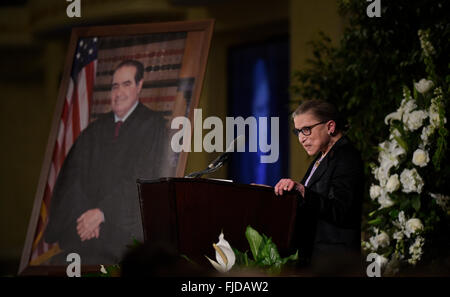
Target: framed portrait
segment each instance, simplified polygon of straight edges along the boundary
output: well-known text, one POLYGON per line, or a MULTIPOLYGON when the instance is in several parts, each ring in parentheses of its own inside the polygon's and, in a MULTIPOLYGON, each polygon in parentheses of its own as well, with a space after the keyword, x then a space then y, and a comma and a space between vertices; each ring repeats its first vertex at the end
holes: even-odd
POLYGON ((81 256, 81 266, 98 268, 100 264, 112 264, 118 261, 126 246, 142 237, 142 230, 136 181, 139 178, 180 177, 184 176, 188 152, 174 152, 171 148, 171 137, 173 133, 170 124, 173 117, 184 116, 193 121, 194 109, 198 106, 214 24, 212 20, 74 28, 72 32, 53 120, 21 259, 19 274, 44 274, 48 275, 65 273, 68 254, 75 253, 81 256))

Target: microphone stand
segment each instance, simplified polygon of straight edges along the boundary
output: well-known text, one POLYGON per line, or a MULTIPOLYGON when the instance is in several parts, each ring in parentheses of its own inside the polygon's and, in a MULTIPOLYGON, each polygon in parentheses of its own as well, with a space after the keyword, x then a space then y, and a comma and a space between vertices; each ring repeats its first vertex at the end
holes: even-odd
POLYGON ((231 153, 226 153, 217 159, 217 161, 215 161, 212 163, 205 169, 201 171, 190 173, 191 174, 184 176, 187 178, 199 178, 205 174, 209 174, 214 172, 220 169, 225 163, 229 158, 230 154, 231 153))
POLYGON ((191 174, 184 176, 187 178, 198 178, 205 174, 213 173, 219 169, 227 162, 230 157, 231 153, 233 153, 237 148, 238 143, 238 139, 245 140, 245 136, 241 135, 236 138, 233 141, 229 146, 226 151, 209 164, 207 168, 201 171, 191 173, 191 174))

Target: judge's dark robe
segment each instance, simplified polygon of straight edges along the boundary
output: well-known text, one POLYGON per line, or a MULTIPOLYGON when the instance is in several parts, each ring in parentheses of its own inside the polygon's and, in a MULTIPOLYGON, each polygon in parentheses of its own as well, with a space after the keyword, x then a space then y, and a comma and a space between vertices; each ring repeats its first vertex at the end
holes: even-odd
POLYGON ((134 238, 143 242, 143 235, 136 179, 141 178, 151 179, 172 174, 174 168, 170 168, 167 161, 170 143, 164 118, 159 113, 148 109, 139 102, 136 108, 121 126, 119 136, 114 140, 115 125, 113 112, 104 115, 89 125, 78 137, 65 160, 56 182, 50 205, 49 219, 44 238, 47 243, 57 243, 65 251, 53 260, 54 264, 67 264, 64 259, 68 253, 75 252, 81 255, 81 264, 99 264, 118 263, 126 250, 126 246, 132 243, 134 238), (100 237, 82 242, 77 233, 77 218, 86 211, 98 207, 104 214, 105 220, 100 226, 100 237))
MULTIPOLYGON (((335 143, 314 173, 305 189, 305 197, 299 196, 299 204, 297 217, 295 245, 299 247, 302 261, 316 273, 321 274, 361 274, 360 248, 361 244, 361 209, 364 187, 364 171, 360 153, 352 146, 347 137, 343 136, 335 143)), ((315 162, 320 158, 320 153, 312 163, 306 173, 301 183, 304 184, 310 173, 315 162)))

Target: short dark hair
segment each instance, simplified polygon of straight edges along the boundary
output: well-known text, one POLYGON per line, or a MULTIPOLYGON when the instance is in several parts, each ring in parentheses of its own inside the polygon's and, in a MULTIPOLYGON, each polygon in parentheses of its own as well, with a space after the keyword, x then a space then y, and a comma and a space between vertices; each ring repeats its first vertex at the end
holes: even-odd
POLYGON ((324 100, 318 99, 312 99, 303 102, 292 114, 292 119, 299 115, 307 113, 312 113, 320 122, 333 120, 336 124, 336 131, 342 131, 344 123, 343 124, 343 119, 335 106, 331 103, 324 100))
POLYGON ((135 67, 136 71, 135 78, 135 83, 137 84, 143 79, 144 71, 144 67, 142 63, 138 61, 134 60, 127 60, 123 61, 114 69, 113 74, 119 69, 126 66, 130 66, 135 67))

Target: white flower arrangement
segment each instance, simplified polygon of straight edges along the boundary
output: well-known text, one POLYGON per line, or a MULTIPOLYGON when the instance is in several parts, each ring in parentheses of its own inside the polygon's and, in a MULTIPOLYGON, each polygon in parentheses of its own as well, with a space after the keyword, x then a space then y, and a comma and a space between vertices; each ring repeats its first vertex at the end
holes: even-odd
MULTIPOLYGON (((434 188, 434 179, 428 179, 428 172, 439 173, 442 156, 442 147, 445 147, 447 131, 445 127, 446 119, 445 114, 443 89, 438 85, 433 72, 427 77, 415 82, 413 92, 406 87, 403 88, 403 98, 397 110, 387 115, 384 120, 390 131, 389 138, 378 145, 378 164, 372 166, 372 173, 375 180, 370 187, 370 197, 376 207, 369 215, 367 234, 367 240, 362 240, 362 248, 371 253, 376 253, 382 257, 384 270, 390 273, 397 273, 402 265, 415 265, 423 259, 429 232, 441 219, 434 214, 440 209, 440 215, 450 215, 450 199, 449 195, 432 193, 428 192, 434 188)), ((428 40, 429 34, 425 31, 418 32, 423 52, 425 63, 431 63, 431 57, 436 51, 428 40)), ((435 68, 427 67, 427 71, 435 68)))
POLYGON ((409 193, 416 192, 420 194, 424 185, 424 183, 422 179, 416 169, 417 168, 412 168, 414 169, 404 169, 401 174, 400 176, 400 180, 402 184, 402 191, 406 193, 409 193))

